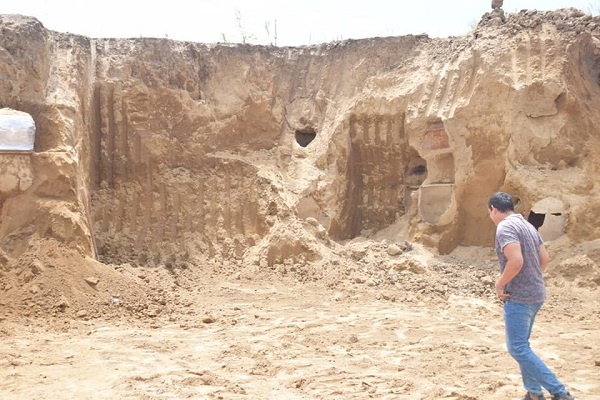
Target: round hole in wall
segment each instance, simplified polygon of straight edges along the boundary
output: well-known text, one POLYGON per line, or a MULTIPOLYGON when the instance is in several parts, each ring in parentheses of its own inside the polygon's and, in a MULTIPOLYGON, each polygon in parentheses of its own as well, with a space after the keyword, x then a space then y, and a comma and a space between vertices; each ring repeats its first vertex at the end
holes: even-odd
POLYGON ((311 127, 305 127, 307 128, 300 129, 295 131, 295 138, 297 143, 302 147, 307 147, 316 137, 316 131, 311 127))
POLYGON ((427 164, 426 160, 417 156, 410 160, 404 172, 404 182, 405 186, 415 189, 418 189, 425 180, 427 178, 428 172, 427 164))
POLYGON ((565 213, 566 209, 565 205, 560 199, 549 197, 536 202, 532 207, 527 220, 537 229, 544 240, 548 241, 556 239, 565 234, 567 221, 565 213))
POLYGON ((409 174, 410 175, 421 175, 426 173, 427 172, 427 168, 425 164, 419 164, 410 169, 409 174))

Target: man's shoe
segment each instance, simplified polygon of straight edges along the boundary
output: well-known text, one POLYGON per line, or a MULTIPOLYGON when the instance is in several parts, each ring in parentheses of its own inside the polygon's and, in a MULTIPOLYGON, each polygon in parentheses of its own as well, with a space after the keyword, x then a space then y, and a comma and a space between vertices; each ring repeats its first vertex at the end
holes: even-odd
POLYGON ((577 399, 568 392, 567 392, 565 393, 556 394, 552 395, 552 400, 575 400, 577 399))
MULTIPOLYGON (((543 394, 540 395, 530 394, 528 391, 523 399, 524 400, 546 400, 546 399, 543 394)), ((554 399, 555 398, 551 399, 554 400, 554 399)))

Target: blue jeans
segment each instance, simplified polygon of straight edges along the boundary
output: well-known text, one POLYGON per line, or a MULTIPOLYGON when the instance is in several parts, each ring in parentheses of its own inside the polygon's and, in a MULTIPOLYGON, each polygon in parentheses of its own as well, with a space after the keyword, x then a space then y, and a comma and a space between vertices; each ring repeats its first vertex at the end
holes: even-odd
POLYGON ((523 383, 526 390, 533 395, 543 395, 542 386, 553 395, 567 392, 565 386, 557 379, 555 375, 531 349, 529 341, 535 318, 543 303, 526 304, 522 304, 507 300, 504 304, 504 312, 506 336, 506 342, 509 353, 518 363, 520 367, 523 383))

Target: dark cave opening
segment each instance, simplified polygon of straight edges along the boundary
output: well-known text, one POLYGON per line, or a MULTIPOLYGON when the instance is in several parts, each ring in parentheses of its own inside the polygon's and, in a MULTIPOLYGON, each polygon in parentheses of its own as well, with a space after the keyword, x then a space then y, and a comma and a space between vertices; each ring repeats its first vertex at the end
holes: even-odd
POLYGON ((546 215, 547 214, 541 214, 533 212, 535 211, 530 211, 528 218, 528 222, 530 222, 536 229, 537 230, 543 225, 546 215))
POLYGON ((297 143, 302 147, 307 147, 316 137, 316 132, 314 128, 308 127, 303 129, 297 130, 295 132, 295 138, 297 143))

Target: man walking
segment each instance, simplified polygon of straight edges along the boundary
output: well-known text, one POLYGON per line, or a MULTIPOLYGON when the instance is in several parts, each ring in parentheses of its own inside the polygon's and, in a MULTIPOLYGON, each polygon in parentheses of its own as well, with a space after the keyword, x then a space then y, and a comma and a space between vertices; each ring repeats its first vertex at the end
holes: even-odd
POLYGON ((550 392, 552 400, 575 400, 547 366, 530 348, 529 340, 536 315, 546 298, 546 290, 542 275, 550 260, 548 253, 538 232, 522 215, 514 212, 514 205, 510 194, 499 192, 492 195, 488 202, 489 216, 497 226, 495 242, 495 250, 499 261, 501 274, 496 283, 496 294, 504 303, 504 315, 507 347, 510 354, 519 364, 524 386, 527 392, 523 400, 545 400, 542 387, 550 392))

